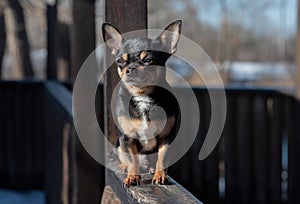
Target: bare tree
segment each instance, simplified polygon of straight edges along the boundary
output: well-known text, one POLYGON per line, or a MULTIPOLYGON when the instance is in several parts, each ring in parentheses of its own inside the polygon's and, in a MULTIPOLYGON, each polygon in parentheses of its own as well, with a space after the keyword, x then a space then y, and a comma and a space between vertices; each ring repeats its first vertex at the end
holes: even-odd
POLYGON ((47 69, 47 78, 50 79, 56 79, 57 77, 57 1, 55 0, 47 0, 47 13, 46 11, 47 19, 47 69))
POLYGON ((10 49, 10 53, 13 57, 13 63, 12 68, 15 73, 14 78, 19 79, 26 77, 31 77, 34 75, 31 63, 30 56, 30 52, 28 40, 27 36, 24 16, 22 7, 18 0, 3 0, 4 4, 9 11, 8 14, 11 18, 6 18, 8 26, 10 27, 11 33, 8 37, 8 42, 10 49))
POLYGON ((2 75, 2 66, 4 54, 6 42, 5 43, 6 39, 5 25, 4 16, 4 7, 0 1, 0 79, 2 75))
POLYGON ((76 76, 81 66, 84 61, 95 48, 96 41, 95 32, 96 32, 95 25, 95 0, 73 0, 72 12, 73 14, 73 23, 72 27, 71 38, 72 72, 73 80, 76 76))

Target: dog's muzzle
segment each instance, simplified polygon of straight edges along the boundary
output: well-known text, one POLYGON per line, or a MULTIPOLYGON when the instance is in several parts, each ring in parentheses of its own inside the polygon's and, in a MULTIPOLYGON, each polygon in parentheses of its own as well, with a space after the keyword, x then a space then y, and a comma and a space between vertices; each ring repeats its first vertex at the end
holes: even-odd
POLYGON ((134 67, 128 67, 126 71, 126 75, 129 76, 131 76, 135 74, 136 72, 136 68, 134 67))

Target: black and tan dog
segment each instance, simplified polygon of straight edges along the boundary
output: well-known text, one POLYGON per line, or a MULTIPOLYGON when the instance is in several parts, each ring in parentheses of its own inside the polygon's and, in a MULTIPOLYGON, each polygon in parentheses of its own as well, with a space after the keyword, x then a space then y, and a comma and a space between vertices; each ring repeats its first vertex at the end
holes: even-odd
POLYGON ((157 152, 156 166, 152 183, 157 184, 167 184, 167 171, 168 160, 171 155, 170 149, 170 144, 176 136, 177 126, 180 120, 180 112, 178 102, 172 93, 168 90, 170 87, 166 80, 166 73, 165 64, 169 57, 175 53, 180 36, 181 26, 181 21, 179 20, 168 25, 165 29, 156 39, 140 38, 124 39, 116 28, 110 24, 104 23, 102 27, 104 40, 115 58, 118 71, 122 84, 118 93, 118 97, 115 101, 115 113, 117 120, 117 125, 120 130, 120 135, 118 143, 118 155, 120 160, 126 168, 128 172, 127 176, 123 183, 127 187, 140 184, 140 165, 147 165, 147 159, 143 160, 141 155, 147 155, 157 152))

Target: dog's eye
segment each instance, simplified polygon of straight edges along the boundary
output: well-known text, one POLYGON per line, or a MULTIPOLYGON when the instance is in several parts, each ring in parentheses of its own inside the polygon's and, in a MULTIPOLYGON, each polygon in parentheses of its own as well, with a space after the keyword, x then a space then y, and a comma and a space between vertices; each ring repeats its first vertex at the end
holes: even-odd
POLYGON ((121 58, 118 58, 116 61, 116 63, 120 66, 124 65, 126 62, 126 61, 121 58))
POLYGON ((153 59, 151 58, 146 58, 143 60, 144 64, 151 64, 153 61, 153 59))

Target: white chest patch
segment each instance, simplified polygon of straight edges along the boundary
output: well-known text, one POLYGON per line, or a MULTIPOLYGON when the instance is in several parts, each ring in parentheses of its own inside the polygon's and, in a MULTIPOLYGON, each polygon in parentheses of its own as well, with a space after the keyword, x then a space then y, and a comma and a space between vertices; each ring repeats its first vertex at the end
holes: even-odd
POLYGON ((145 96, 135 96, 133 99, 134 103, 135 102, 137 110, 141 113, 144 113, 145 111, 149 111, 150 109, 153 105, 153 99, 149 98, 151 97, 145 96))

